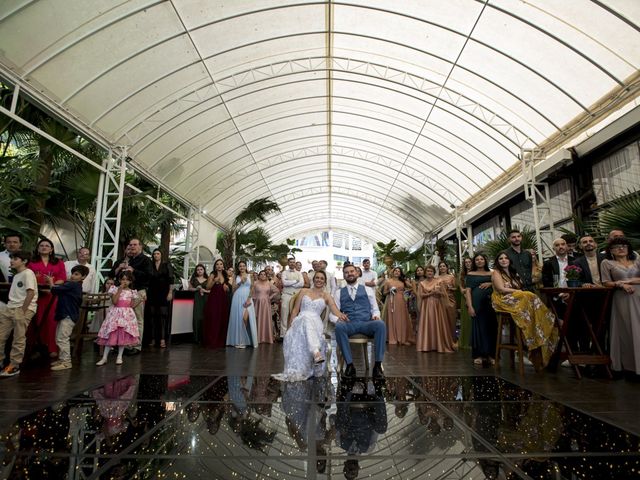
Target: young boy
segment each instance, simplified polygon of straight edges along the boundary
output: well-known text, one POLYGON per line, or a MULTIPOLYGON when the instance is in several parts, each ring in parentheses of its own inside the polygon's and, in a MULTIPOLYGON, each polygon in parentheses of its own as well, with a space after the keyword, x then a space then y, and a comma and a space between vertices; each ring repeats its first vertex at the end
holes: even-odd
POLYGON ((71 270, 70 279, 61 285, 54 285, 54 279, 47 276, 52 294, 58 296, 58 301, 55 315, 55 319, 58 323, 56 331, 56 341, 59 351, 59 359, 51 364, 51 371, 63 370, 72 368, 70 349, 70 337, 76 322, 79 318, 79 311, 82 301, 83 289, 82 291, 83 282, 89 273, 89 268, 83 265, 76 265, 71 270))
POLYGON ((10 266, 16 273, 13 278, 9 294, 9 301, 6 309, 0 310, 0 366, 4 359, 4 346, 12 330, 14 335, 10 357, 10 364, 0 372, 0 377, 9 377, 18 375, 23 358, 26 342, 26 332, 30 322, 36 312, 38 292, 35 274, 26 266, 31 257, 27 252, 18 251, 10 254, 10 266))

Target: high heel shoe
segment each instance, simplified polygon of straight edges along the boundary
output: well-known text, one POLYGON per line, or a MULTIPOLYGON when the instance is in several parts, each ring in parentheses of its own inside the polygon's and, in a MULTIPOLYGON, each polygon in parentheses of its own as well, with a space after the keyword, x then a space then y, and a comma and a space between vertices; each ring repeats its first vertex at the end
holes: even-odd
POLYGON ((319 351, 314 354, 314 363, 316 364, 320 364, 324 362, 325 360, 321 353, 319 351))

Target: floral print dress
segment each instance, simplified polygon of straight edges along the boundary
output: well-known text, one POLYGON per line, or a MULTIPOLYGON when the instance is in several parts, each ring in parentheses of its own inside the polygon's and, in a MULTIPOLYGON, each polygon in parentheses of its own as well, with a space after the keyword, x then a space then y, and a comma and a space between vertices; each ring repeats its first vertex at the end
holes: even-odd
MULTIPOLYGON (((496 312, 510 313, 516 324, 522 331, 526 347, 530 352, 538 348, 541 349, 543 366, 547 365, 558 345, 559 335, 555 320, 555 316, 544 304, 536 294, 528 291, 519 290, 505 294, 501 294, 494 290, 491 297, 493 307, 496 312)), ((503 275, 504 287, 513 288, 510 278, 503 275)))

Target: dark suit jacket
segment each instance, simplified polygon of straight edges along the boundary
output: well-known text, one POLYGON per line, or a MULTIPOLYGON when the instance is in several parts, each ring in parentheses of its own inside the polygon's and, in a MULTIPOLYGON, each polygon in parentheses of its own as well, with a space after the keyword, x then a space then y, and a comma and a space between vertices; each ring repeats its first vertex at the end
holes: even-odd
MULTIPOLYGON (((591 273, 586 256, 583 256, 576 258, 573 264, 581 268, 580 281, 584 283, 593 283, 593 281, 591 273)), ((602 260, 605 259, 605 255, 601 253, 596 253, 597 257, 598 269, 601 274, 600 268, 602 260)))
MULTIPOLYGON (((544 287, 554 287, 554 275, 560 275, 559 263, 556 256, 554 256, 544 261, 542 269, 542 281, 544 287)), ((568 265, 572 264, 568 260, 568 265)))

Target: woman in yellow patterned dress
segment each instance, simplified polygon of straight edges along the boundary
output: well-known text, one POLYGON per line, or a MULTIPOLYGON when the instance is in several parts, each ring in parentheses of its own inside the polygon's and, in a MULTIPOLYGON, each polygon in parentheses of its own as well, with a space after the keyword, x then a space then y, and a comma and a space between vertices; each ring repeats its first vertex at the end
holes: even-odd
POLYGON ((514 321, 521 330, 529 353, 529 357, 537 372, 546 366, 558 345, 559 337, 554 315, 543 303, 537 295, 531 292, 522 290, 522 283, 505 252, 501 252, 495 259, 492 280, 493 285, 492 304, 496 312, 505 312, 511 314, 514 321))

